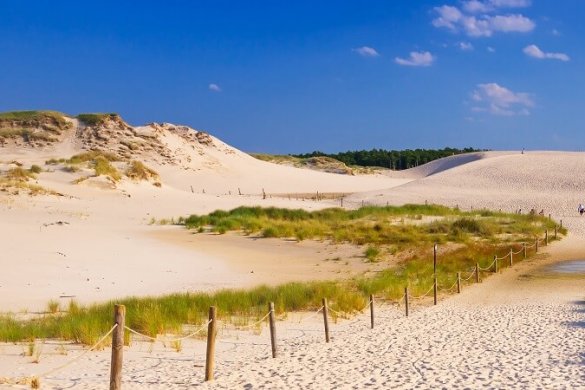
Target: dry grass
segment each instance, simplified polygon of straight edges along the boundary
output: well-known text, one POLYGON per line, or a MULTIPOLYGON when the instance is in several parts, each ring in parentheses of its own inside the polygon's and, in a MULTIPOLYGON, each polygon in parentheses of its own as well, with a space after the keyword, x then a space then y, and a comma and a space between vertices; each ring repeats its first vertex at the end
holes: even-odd
POLYGON ((154 170, 150 168, 140 161, 134 160, 131 161, 126 169, 125 174, 128 177, 133 180, 142 181, 159 180, 159 174, 154 170))

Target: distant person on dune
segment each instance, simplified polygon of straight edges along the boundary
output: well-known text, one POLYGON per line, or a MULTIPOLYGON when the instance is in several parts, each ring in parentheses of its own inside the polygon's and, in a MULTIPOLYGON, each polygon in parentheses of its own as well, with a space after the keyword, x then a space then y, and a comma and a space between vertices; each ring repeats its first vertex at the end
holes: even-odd
POLYGON ((579 214, 582 216, 585 212, 585 206, 582 205, 584 204, 579 204, 578 209, 579 214))

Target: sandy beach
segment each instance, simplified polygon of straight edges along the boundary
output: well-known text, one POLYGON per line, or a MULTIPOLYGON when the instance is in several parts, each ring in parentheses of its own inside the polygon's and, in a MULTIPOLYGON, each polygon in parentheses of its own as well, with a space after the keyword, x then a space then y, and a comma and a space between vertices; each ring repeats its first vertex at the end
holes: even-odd
MULTIPOLYGON (((571 278, 542 272, 548 265, 575 257, 574 238, 570 238, 535 258, 522 262, 500 274, 490 277, 478 285, 465 286, 461 295, 442 296, 438 307, 428 301, 415 303, 408 318, 404 316, 403 307, 376 303, 376 326, 371 330, 367 311, 348 320, 340 319, 332 325, 332 341, 327 345, 324 340, 322 317, 311 313, 295 314, 277 324, 280 357, 270 358, 270 343, 266 325, 248 330, 236 330, 229 326, 222 327, 218 336, 216 381, 203 383, 205 345, 203 341, 183 341, 181 352, 137 338, 125 352, 124 388, 181 389, 196 387, 213 389, 254 388, 425 388, 581 388, 585 386, 583 351, 585 344, 585 321, 584 278, 571 278)), ((90 353, 77 363, 43 379, 43 388, 106 389, 109 372, 109 350, 90 353)), ((46 345, 39 364, 30 363, 32 357, 20 357, 23 347, 4 345, 2 349, 4 371, 12 375, 33 371, 37 373, 56 367, 80 353, 79 346, 66 345, 67 355, 61 355, 56 344, 46 345)))

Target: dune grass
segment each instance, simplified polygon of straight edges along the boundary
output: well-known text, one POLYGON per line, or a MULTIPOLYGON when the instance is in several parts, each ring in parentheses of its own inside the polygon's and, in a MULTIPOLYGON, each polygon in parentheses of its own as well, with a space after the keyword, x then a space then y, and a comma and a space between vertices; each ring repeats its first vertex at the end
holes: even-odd
POLYGON ((75 155, 68 159, 61 159, 57 160, 55 159, 47 160, 53 163, 65 162, 71 164, 80 164, 84 163, 93 162, 99 157, 100 157, 110 162, 115 162, 120 160, 115 154, 107 152, 100 151, 94 150, 96 151, 90 151, 82 153, 75 155))
MULTIPOLYGON (((277 313, 319 309, 323 297, 328 298, 331 307, 338 311, 351 313, 364 308, 370 293, 390 299, 400 299, 407 284, 414 296, 426 293, 433 283, 432 243, 442 242, 437 273, 439 288, 445 290, 452 286, 459 271, 466 277, 478 261, 483 268, 490 264, 494 255, 503 256, 511 249, 520 250, 522 241, 532 242, 536 236, 542 237, 545 228, 554 228, 554 221, 540 216, 497 213, 487 211, 465 212, 440 206, 407 205, 402 207, 367 207, 352 211, 333 209, 311 212, 285 209, 244 207, 228 211, 217 211, 206 216, 193 216, 179 221, 192 228, 213 230, 219 227, 265 233, 266 229, 273 229, 273 235, 294 233, 296 224, 310 223, 311 230, 304 226, 306 237, 354 242, 361 241, 373 259, 380 262, 393 250, 396 242, 401 243, 410 254, 384 271, 347 280, 289 283, 274 287, 262 286, 246 290, 225 289, 212 293, 192 293, 172 294, 159 297, 131 297, 115 302, 126 305, 127 325, 140 332, 154 336, 165 333, 181 333, 185 325, 199 325, 205 322, 209 306, 215 305, 224 321, 259 318, 266 313, 268 302, 274 302, 277 313), (434 217, 426 223, 423 216, 434 217)), ((0 341, 11 342, 48 338, 73 340, 79 343, 92 344, 111 327, 114 302, 82 306, 72 301, 68 308, 59 307, 50 301, 47 314, 33 320, 21 321, 7 315, 0 317, 0 341)), ((500 266, 505 267, 507 262, 501 261, 500 266)))
POLYGON ((38 121, 42 120, 46 118, 51 118, 61 124, 65 124, 64 114, 56 111, 44 111, 16 111, 6 112, 0 113, 0 121, 24 122, 25 121, 38 121))
POLYGON ((119 117, 119 115, 115 113, 86 113, 77 115, 77 119, 85 124, 89 126, 94 126, 99 125, 103 123, 109 119, 114 119, 119 117))
POLYGON ((188 228, 223 233, 230 231, 241 231, 247 234, 257 234, 264 237, 294 238, 298 240, 311 239, 326 239, 336 242, 347 242, 359 245, 390 245, 398 249, 428 243, 444 243, 448 242, 463 243, 479 239, 490 242, 519 240, 542 233, 546 229, 554 229, 555 222, 541 216, 498 213, 485 210, 466 212, 437 205, 405 205, 400 207, 393 206, 381 207, 365 207, 355 210, 348 210, 333 208, 310 212, 304 210, 252 207, 241 207, 228 211, 219 210, 204 216, 193 215, 178 220, 188 228), (423 217, 434 217, 430 223, 420 223, 423 217))
POLYGON ((11 112, 0 113, 0 139, 6 139, 21 138, 26 142, 33 142, 37 141, 44 142, 54 142, 58 140, 53 135, 59 135, 65 130, 70 128, 72 124, 67 121, 62 113, 51 111, 15 111, 11 112))
POLYGON ((125 171, 125 175, 131 179, 139 181, 143 180, 146 181, 157 179, 159 178, 159 174, 157 172, 150 168, 140 161, 136 160, 132 160, 129 164, 125 171))

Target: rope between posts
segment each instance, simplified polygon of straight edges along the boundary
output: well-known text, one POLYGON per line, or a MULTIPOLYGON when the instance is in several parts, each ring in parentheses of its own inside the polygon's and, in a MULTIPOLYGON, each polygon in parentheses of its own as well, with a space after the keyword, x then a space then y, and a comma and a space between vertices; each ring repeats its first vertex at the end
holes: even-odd
POLYGON ((270 310, 265 316, 256 322, 255 323, 243 326, 240 326, 236 327, 238 331, 239 330, 243 330, 256 327, 258 325, 267 319, 271 313, 270 310))
POLYGON ((455 281, 453 285, 449 288, 448 287, 447 291, 450 291, 454 289, 457 285, 457 281, 455 281))
POLYGON ((343 313, 335 310, 331 308, 328 308, 328 311, 332 312, 341 317, 343 317, 347 315, 346 313, 343 313))
POLYGON ((307 320, 312 318, 318 315, 324 308, 324 306, 321 306, 317 311, 308 317, 300 319, 298 322, 299 323, 300 323, 307 320))
POLYGON ((475 271, 472 271, 468 277, 464 279, 461 280, 463 281, 467 281, 471 279, 475 274, 475 271))
POLYGON ((513 252, 511 253, 515 255, 521 253, 524 249, 523 248, 519 249, 517 252, 513 252))
POLYGON ((429 290, 423 295, 415 297, 416 296, 410 296, 414 299, 421 299, 425 297, 429 294, 430 294, 431 290, 432 292, 434 288, 434 283, 429 290))
POLYGON ((150 336, 139 332, 127 326, 123 327, 128 331, 139 336, 149 339, 153 341, 159 341, 164 344, 169 343, 178 342, 186 339, 192 337, 205 329, 213 320, 209 320, 208 322, 204 324, 199 328, 195 331, 184 336, 174 339, 167 339, 155 337, 150 336))
POLYGON ((116 322, 112 327, 101 339, 92 346, 86 350, 78 356, 72 359, 68 362, 64 364, 41 374, 37 375, 38 378, 45 377, 62 369, 68 366, 81 358, 96 348, 117 328, 118 324, 116 322))
POLYGON ((528 249, 533 247, 537 244, 535 243, 534 243, 530 245, 526 245, 527 250, 528 249))
MULTIPOLYGON (((359 312, 363 312, 365 310, 369 307, 370 307, 370 306, 372 302, 368 299, 368 301, 366 305, 360 310, 359 311, 359 312)), ((381 306, 384 304, 382 303, 383 304, 379 306, 381 306)))
POLYGON ((495 263, 496 260, 494 260, 489 266, 485 268, 479 267, 479 270, 484 271, 489 271, 495 263))

